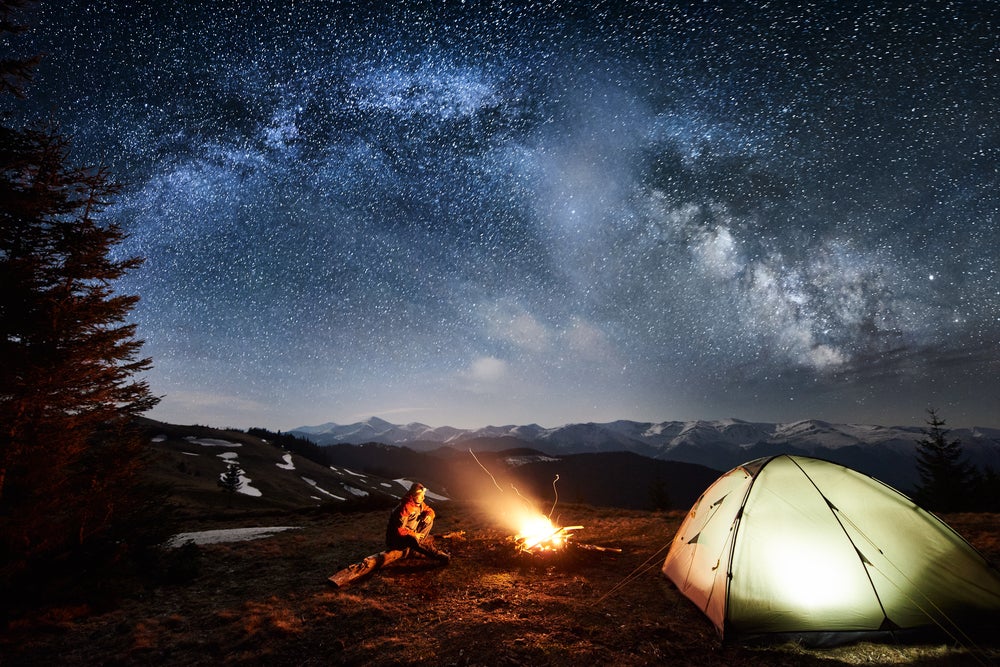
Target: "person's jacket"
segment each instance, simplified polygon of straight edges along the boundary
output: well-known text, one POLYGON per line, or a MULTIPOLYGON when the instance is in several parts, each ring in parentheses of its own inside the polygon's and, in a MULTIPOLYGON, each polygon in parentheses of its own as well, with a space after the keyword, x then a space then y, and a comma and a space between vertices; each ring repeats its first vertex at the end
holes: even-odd
POLYGON ((418 524, 434 519, 434 510, 425 503, 417 503, 412 496, 405 496, 393 511, 390 516, 387 528, 387 540, 391 540, 395 537, 403 537, 411 535, 419 539, 424 536, 418 532, 418 524))

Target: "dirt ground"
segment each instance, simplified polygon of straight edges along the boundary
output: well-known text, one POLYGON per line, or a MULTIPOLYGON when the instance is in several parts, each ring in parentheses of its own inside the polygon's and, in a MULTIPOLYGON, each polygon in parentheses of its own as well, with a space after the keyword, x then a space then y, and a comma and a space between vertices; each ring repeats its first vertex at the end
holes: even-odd
MULTIPOLYGON (((662 560, 683 515, 568 506, 560 508, 560 523, 584 525, 576 541, 622 549, 622 554, 590 553, 550 560, 515 557, 503 530, 476 506, 451 503, 440 507, 435 534, 464 533, 464 537, 438 541, 454 556, 447 568, 416 558, 396 562, 364 580, 337 590, 325 578, 341 568, 381 549, 386 512, 293 516, 286 520, 244 521, 238 526, 295 525, 299 528, 255 541, 200 546, 185 553, 198 572, 181 583, 141 587, 124 592, 111 609, 82 603, 45 609, 14 620, 0 632, 0 665, 220 665, 434 664, 439 665, 663 665, 1000 664, 999 646, 861 644, 829 650, 809 650, 793 645, 756 649, 720 643, 710 622, 659 573, 662 560)), ((948 522, 995 562, 1000 556, 1000 515, 955 515, 948 522)), ((230 527, 211 523, 188 529, 230 527)))

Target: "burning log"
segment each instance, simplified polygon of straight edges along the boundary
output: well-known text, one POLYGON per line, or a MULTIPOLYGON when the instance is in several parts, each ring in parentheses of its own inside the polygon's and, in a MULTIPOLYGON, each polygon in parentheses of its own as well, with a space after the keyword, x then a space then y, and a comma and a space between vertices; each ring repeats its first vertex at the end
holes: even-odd
POLYGON ((597 545, 572 541, 567 541, 560 545, 541 548, 537 546, 526 549, 522 542, 512 537, 507 539, 510 546, 508 556, 512 561, 531 565, 578 565, 586 562, 590 562, 592 558, 600 556, 614 556, 622 553, 622 548, 597 545))
POLYGON ((519 534, 509 538, 513 542, 515 555, 542 558, 568 554, 574 556, 583 552, 617 554, 623 551, 619 548, 578 543, 572 540, 575 531, 581 530, 585 527, 579 525, 559 527, 554 526, 549 519, 541 515, 536 515, 525 521, 519 534))
POLYGON ((540 552, 562 550, 567 544, 569 539, 573 535, 572 531, 584 529, 582 525, 556 528, 547 533, 535 532, 531 534, 522 534, 515 536, 514 540, 520 550, 528 552, 540 552))

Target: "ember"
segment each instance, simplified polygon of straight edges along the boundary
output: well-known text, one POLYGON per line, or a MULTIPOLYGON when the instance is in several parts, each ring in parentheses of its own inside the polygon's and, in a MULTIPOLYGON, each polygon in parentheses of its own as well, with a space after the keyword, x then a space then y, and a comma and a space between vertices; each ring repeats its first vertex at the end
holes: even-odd
POLYGON ((531 553, 537 553, 558 551, 564 548, 573 531, 582 529, 584 526, 557 527, 546 517, 541 514, 527 518, 521 525, 519 533, 514 536, 514 540, 520 550, 531 553))

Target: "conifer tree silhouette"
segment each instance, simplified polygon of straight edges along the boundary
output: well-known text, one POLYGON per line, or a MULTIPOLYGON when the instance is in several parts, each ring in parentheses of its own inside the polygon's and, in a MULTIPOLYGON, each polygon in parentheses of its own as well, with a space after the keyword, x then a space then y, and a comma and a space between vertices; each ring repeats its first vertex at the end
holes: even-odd
MULTIPOLYGON (((51 123, 16 128, 6 112, 0 121, 0 365, 0 571, 40 554, 55 554, 78 547, 107 531, 120 511, 130 510, 127 495, 136 480, 145 445, 133 428, 133 417, 153 407, 158 400, 138 374, 151 368, 151 360, 138 356, 143 341, 135 340, 136 326, 125 321, 139 297, 118 294, 113 283, 142 262, 139 258, 117 259, 111 250, 125 238, 119 226, 100 221, 101 212, 119 190, 105 168, 70 165, 70 141, 51 123)), ((0 95, 20 97, 30 77, 34 60, 0 59, 0 95)), ((0 0, 0 36, 21 31, 11 15, 23 2, 0 0)))
POLYGON ((226 470, 220 477, 218 483, 221 488, 226 492, 232 495, 238 492, 243 486, 243 482, 241 478, 242 471, 237 463, 233 462, 229 462, 226 470))
POLYGON ((959 440, 948 440, 945 420, 940 418, 934 408, 928 408, 927 427, 924 431, 925 437, 917 443, 917 465, 920 481, 916 491, 916 498, 920 504, 931 510, 946 512, 968 509, 973 495, 974 470, 963 459, 963 450, 959 440))

